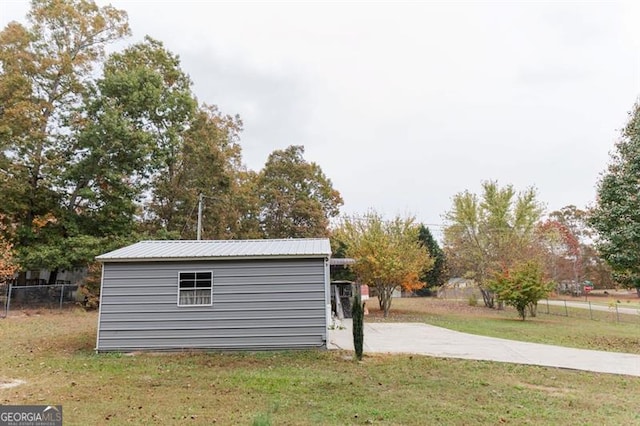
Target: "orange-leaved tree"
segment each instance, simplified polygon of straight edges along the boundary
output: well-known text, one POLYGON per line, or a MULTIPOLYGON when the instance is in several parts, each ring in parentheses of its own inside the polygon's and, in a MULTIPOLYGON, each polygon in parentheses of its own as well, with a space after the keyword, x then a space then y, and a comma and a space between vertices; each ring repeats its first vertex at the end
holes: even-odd
POLYGON ((4 238, 8 228, 1 220, 5 217, 0 215, 0 283, 12 278, 19 268, 18 262, 15 257, 15 254, 12 243, 8 239, 4 238))
POLYGON ((384 220, 381 215, 372 210, 362 216, 344 218, 334 233, 334 238, 342 243, 346 248, 345 254, 349 257, 356 259, 356 264, 350 265, 360 283, 368 285, 377 291, 380 308, 386 318, 391 306, 392 294, 398 287, 407 290, 415 290, 423 287, 424 283, 419 281, 419 277, 433 266, 433 261, 430 257, 427 250, 420 244, 418 237, 420 228, 413 217, 404 217, 397 216, 393 219, 388 221, 384 220))

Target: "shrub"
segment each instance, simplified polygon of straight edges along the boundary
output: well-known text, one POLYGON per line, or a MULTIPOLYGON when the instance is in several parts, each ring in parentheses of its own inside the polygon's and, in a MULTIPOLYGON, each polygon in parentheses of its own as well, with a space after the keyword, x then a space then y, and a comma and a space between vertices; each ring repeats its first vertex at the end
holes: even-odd
POLYGON ((361 360, 363 353, 363 342, 364 338, 363 334, 364 310, 364 305, 359 294, 355 298, 352 310, 353 332, 353 339, 354 343, 355 355, 357 360, 361 360))
POLYGON ((526 318, 527 310, 534 315, 538 300, 548 296, 553 287, 553 283, 544 281, 543 274, 543 269, 540 263, 533 261, 529 261, 524 263, 518 264, 510 270, 506 269, 496 274, 493 279, 489 281, 489 288, 496 294, 496 298, 508 305, 515 307, 522 320, 526 318))

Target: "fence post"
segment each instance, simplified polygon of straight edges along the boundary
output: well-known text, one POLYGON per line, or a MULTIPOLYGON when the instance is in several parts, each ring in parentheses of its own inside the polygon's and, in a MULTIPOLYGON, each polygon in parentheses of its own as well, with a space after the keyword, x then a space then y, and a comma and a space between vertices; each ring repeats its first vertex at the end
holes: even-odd
POLYGON ((589 301, 588 303, 589 307, 590 319, 593 320, 592 310, 591 306, 591 302, 589 301))
POLYGON ((64 286, 65 287, 64 282, 61 287, 60 301, 59 306, 60 311, 62 308, 63 302, 64 290, 64 286))
POLYGON ((616 315, 617 321, 619 324, 620 320, 618 306, 617 302, 615 305, 616 311, 616 315))
POLYGON ((564 300, 565 314, 568 317, 569 316, 568 311, 567 304, 566 300, 564 300))
POLYGON ((12 295, 12 284, 11 282, 9 283, 8 296, 6 306, 6 316, 8 316, 10 308, 10 304, 12 295))
POLYGON ((549 306, 549 302, 548 297, 546 300, 547 314, 550 314, 549 306))

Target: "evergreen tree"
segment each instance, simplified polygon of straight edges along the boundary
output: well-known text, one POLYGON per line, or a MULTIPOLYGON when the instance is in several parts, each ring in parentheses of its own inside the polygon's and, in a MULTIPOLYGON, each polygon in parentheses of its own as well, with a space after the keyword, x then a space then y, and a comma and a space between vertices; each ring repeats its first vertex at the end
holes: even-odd
POLYGON ((429 270, 423 273, 420 280, 426 283, 424 288, 416 290, 416 294, 421 295, 428 295, 433 287, 439 286, 445 283, 446 279, 446 261, 445 254, 433 236, 429 228, 421 224, 420 228, 418 238, 422 244, 428 251, 430 256, 434 261, 433 267, 429 270))
POLYGON ((598 184, 597 191, 597 205, 593 210, 589 221, 599 235, 597 245, 601 255, 612 268, 615 280, 631 288, 636 288, 640 297, 640 101, 635 106, 628 123, 622 132, 622 136, 615 146, 615 151, 612 155, 611 162, 598 184))

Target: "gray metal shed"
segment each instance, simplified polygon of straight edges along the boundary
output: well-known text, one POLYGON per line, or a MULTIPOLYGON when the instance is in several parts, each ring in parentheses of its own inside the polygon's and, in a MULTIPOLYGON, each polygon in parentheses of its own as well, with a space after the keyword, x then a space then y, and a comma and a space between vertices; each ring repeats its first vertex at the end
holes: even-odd
POLYGON ((278 240, 196 241, 143 241, 96 257, 103 265, 96 351, 107 351, 210 349, 227 350, 246 350, 326 347, 330 312, 329 287, 329 260, 331 252, 329 239, 282 239, 278 240))

